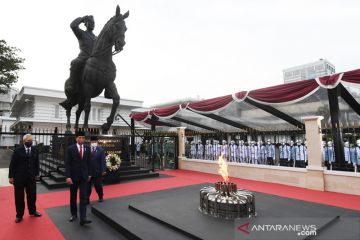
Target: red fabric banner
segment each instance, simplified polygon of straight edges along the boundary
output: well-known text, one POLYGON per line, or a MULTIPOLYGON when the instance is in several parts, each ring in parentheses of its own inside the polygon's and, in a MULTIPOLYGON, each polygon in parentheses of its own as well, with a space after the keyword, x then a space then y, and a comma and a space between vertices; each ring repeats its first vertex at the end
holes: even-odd
POLYGON ((349 83, 353 83, 360 84, 360 69, 356 69, 356 70, 349 71, 344 73, 342 79, 342 81, 349 82, 349 83))
POLYGON ((233 101, 232 96, 233 95, 225 95, 227 96, 223 96, 215 98, 204 100, 196 102, 189 103, 188 108, 201 112, 205 112, 214 111, 226 106, 228 104, 233 101))
POLYGON ((157 116, 161 118, 162 117, 168 117, 176 113, 180 110, 180 105, 174 105, 172 106, 164 107, 153 110, 151 113, 156 115, 157 116))
POLYGON ((156 126, 162 126, 164 125, 156 121, 152 121, 149 117, 149 119, 147 119, 143 122, 150 125, 154 124, 156 126))
POLYGON ((142 121, 147 118, 149 114, 147 113, 149 112, 142 112, 138 113, 134 113, 130 114, 130 117, 136 121, 142 121))
MULTIPOLYGON (((234 100, 242 100, 247 97, 259 102, 271 104, 284 103, 289 103, 293 101, 300 100, 315 91, 320 86, 327 88, 330 88, 335 86, 339 80, 351 83, 360 84, 360 69, 356 69, 348 72, 333 74, 333 75, 321 77, 315 81, 314 79, 310 80, 304 80, 291 83, 274 86, 255 90, 249 92, 248 96, 246 91, 237 92, 233 95, 228 95, 210 99, 185 104, 181 104, 181 108, 188 108, 200 112, 208 112, 215 111, 224 107, 234 100)), ((180 105, 175 105, 171 106, 165 107, 149 111, 151 112, 134 113, 129 116, 137 121, 143 121, 150 115, 154 114, 161 118, 170 117, 178 112, 180 109, 180 105)))
POLYGON ((236 96, 237 100, 244 100, 244 99, 247 95, 247 91, 243 91, 235 93, 235 98, 236 96))
POLYGON ((299 81, 270 87, 251 91, 249 92, 248 96, 255 100, 268 103, 284 103, 296 100, 305 96, 315 90, 319 86, 315 80, 303 80, 299 81))
POLYGON ((339 79, 339 78, 341 74, 342 73, 339 73, 331 75, 320 77, 319 76, 319 81, 321 85, 328 86, 334 86, 334 88, 336 84, 339 79))

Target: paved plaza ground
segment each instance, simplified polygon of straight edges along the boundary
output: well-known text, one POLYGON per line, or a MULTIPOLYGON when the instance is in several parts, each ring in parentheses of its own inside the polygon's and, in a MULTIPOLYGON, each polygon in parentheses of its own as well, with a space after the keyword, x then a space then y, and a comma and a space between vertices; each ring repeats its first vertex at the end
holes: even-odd
MULTIPOLYGON (((44 215, 40 218, 36 218, 29 216, 25 211, 24 220, 18 224, 14 223, 15 215, 15 207, 12 186, 4 187, 0 187, 0 206, 2 214, 0 233, 1 239, 20 239, 24 240, 61 239, 127 239, 120 233, 97 216, 91 212, 90 207, 102 204, 97 202, 97 197, 94 193, 91 198, 92 202, 88 209, 88 218, 94 221, 92 224, 83 228, 77 223, 69 223, 68 219, 70 215, 69 206, 69 193, 68 189, 59 189, 49 191, 40 184, 38 184, 38 193, 37 204, 38 210, 44 215)), ((161 190, 169 190, 176 191, 176 188, 187 187, 195 187, 200 184, 212 183, 221 180, 221 177, 217 175, 181 170, 169 170, 159 172, 166 177, 153 179, 133 181, 112 185, 108 185, 104 187, 105 197, 104 207, 107 202, 129 196, 134 196, 154 192, 161 190)), ((360 196, 328 192, 323 192, 277 184, 234 178, 230 180, 237 183, 239 188, 245 188, 260 194, 273 195, 272 199, 278 197, 300 201, 306 204, 320 204, 325 206, 330 206, 360 213, 360 196)), ((168 239, 163 235, 156 239, 168 239)), ((182 207, 181 203, 176 205, 176 207, 182 207)), ((119 212, 119 215, 127 213, 119 212)), ((277 202, 273 200, 273 205, 277 202)))

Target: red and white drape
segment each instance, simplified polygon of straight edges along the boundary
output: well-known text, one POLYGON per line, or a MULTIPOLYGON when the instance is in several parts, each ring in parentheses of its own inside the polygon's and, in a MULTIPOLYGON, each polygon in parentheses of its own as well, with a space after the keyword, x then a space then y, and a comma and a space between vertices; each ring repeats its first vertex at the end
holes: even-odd
POLYGON ((176 105, 153 109, 149 111, 136 113, 132 113, 130 117, 137 121, 144 121, 153 115, 161 119, 167 119, 175 116, 184 109, 187 109, 199 113, 207 114, 219 112, 225 108, 230 104, 234 102, 240 103, 247 98, 266 105, 280 105, 293 104, 306 98, 315 93, 318 89, 323 88, 329 89, 334 88, 340 84, 350 84, 360 86, 360 69, 356 69, 351 71, 340 73, 309 80, 304 80, 270 87, 248 91, 242 91, 229 95, 194 102, 190 102, 180 105, 176 105))

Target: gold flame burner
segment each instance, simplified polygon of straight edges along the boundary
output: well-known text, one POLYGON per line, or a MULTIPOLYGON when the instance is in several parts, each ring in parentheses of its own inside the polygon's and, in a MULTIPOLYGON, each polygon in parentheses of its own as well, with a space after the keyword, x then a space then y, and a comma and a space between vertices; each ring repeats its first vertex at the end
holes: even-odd
POLYGON ((226 219, 232 219, 248 217, 249 218, 256 215, 255 208, 255 198, 253 193, 247 190, 241 189, 237 189, 237 184, 230 182, 216 182, 215 187, 209 186, 205 187, 200 190, 200 203, 199 210, 203 213, 214 217, 226 219))

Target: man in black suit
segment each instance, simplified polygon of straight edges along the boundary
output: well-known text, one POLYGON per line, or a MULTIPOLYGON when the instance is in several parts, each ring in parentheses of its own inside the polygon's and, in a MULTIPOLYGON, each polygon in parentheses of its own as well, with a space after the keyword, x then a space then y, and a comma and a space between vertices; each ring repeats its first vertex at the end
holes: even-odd
POLYGON ((27 203, 29 214, 35 217, 41 217, 41 215, 36 209, 36 181, 39 175, 39 161, 38 152, 36 148, 32 146, 33 139, 31 134, 26 134, 23 138, 23 145, 16 149, 13 153, 9 168, 9 183, 14 185, 15 198, 16 212, 16 218, 15 222, 18 223, 22 221, 24 212, 25 205, 24 200, 24 190, 26 191, 27 203))
POLYGON ((84 145, 85 139, 85 133, 79 130, 76 134, 76 144, 69 146, 67 149, 65 164, 66 172, 66 181, 70 186, 70 207, 71 213, 70 222, 76 220, 77 216, 77 193, 80 188, 80 225, 84 225, 92 222, 86 218, 86 205, 87 195, 88 183, 92 176, 89 174, 90 154, 90 148, 86 145, 84 145))
POLYGON ((103 202, 103 191, 102 178, 106 173, 105 151, 102 147, 98 146, 98 138, 95 136, 91 136, 91 140, 90 138, 91 144, 91 154, 90 167, 91 179, 88 185, 88 204, 89 202, 92 189, 92 185, 95 185, 94 186, 99 198, 99 202, 103 202))

